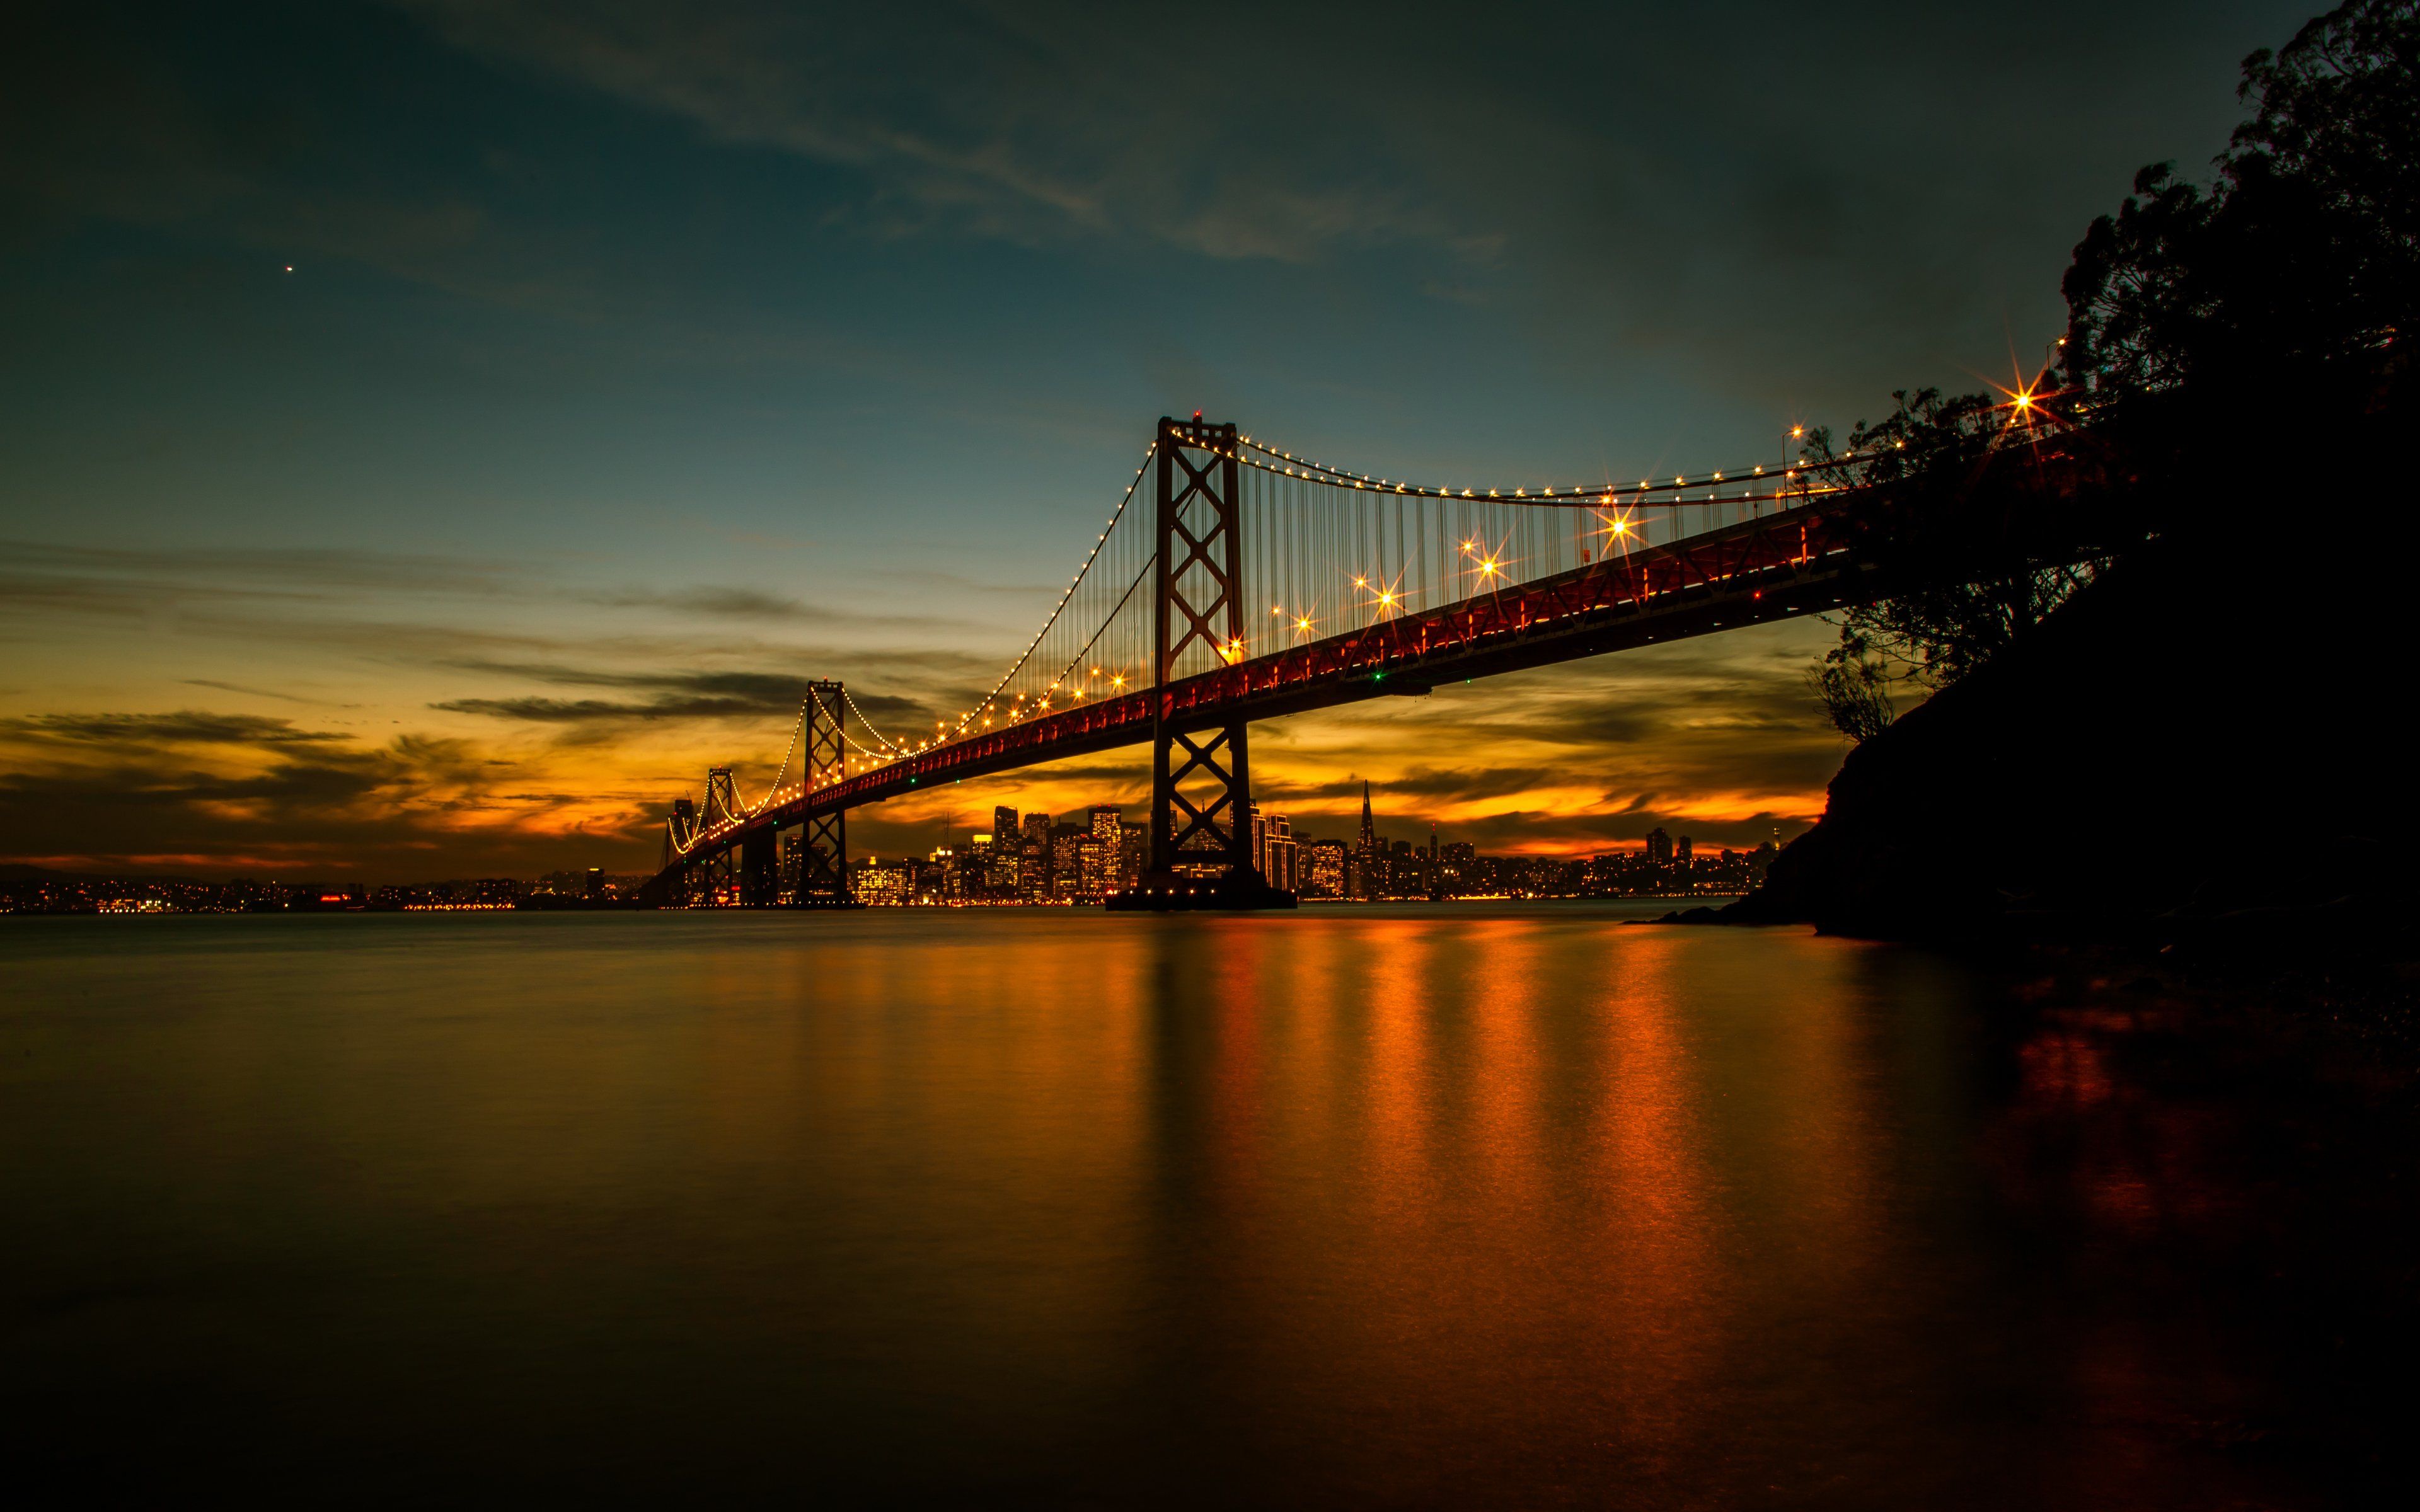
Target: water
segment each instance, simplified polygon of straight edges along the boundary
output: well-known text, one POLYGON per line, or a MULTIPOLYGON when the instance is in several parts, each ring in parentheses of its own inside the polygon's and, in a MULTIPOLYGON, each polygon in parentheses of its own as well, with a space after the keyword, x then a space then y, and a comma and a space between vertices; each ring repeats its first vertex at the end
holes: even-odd
POLYGON ((1622 906, 1507 905, 1162 919, 1026 912, 0 920, 0 1386, 12 1473, 86 1503, 227 1486, 351 1502, 518 1498, 1066 1505, 2219 1506, 2325 1501, 2293 1346, 2242 1254, 2263 1177, 2237 1169, 2226 1106, 2165 1103, 2123 1083, 2124 1013, 2008 1014, 1957 967, 1923 953, 1784 932, 1624 927, 1622 906))

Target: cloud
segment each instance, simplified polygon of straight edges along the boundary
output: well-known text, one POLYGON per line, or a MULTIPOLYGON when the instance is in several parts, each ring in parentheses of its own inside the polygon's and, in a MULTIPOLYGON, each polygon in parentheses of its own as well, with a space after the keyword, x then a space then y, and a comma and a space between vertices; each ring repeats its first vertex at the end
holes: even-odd
POLYGON ((421 604, 471 598, 486 602, 529 594, 535 575, 529 568, 434 554, 389 552, 365 548, 127 548, 85 546, 19 538, 0 543, 0 621, 12 621, 23 632, 54 634, 72 622, 89 621, 123 626, 204 627, 238 637, 292 639, 300 625, 347 624, 367 603, 399 598, 421 604))
POLYGON ((566 699, 538 696, 458 699, 433 703, 432 708, 543 723, 569 723, 690 717, 719 718, 795 714, 808 700, 813 680, 794 674, 738 671, 655 673, 621 672, 537 664, 489 664, 482 669, 517 674, 553 684, 645 690, 655 695, 644 700, 566 699))
POLYGON ((538 697, 510 699, 464 699, 430 704, 434 709, 543 723, 593 723, 602 721, 752 717, 774 711, 760 702, 741 698, 666 697, 642 703, 597 700, 559 700, 538 697))
POLYGON ((733 618, 791 619, 829 616, 829 611, 811 609, 799 601, 749 590, 700 588, 675 593, 640 593, 627 592, 599 595, 598 602, 613 607, 662 607, 685 612, 733 618))
POLYGON ((520 761, 468 741, 406 734, 376 748, 353 746, 346 736, 293 729, 284 721, 189 710, 165 716, 39 716, 0 721, 0 745, 14 748, 0 779, 0 831, 8 860, 105 870, 307 871, 318 875, 457 875, 501 869, 547 870, 582 850, 624 866, 635 861, 658 819, 648 807, 594 785, 576 793, 536 782, 520 761))
MULTIPOLYGON (((553 660, 569 654, 612 657, 638 668, 761 659, 839 669, 903 687, 913 696, 899 707, 944 706, 999 671, 991 656, 892 643, 911 632, 967 631, 962 623, 936 616, 872 614, 824 609, 739 586, 604 590, 565 579, 583 563, 543 560, 509 563, 452 555, 353 548, 92 547, 20 539, 0 543, 0 633, 93 648, 101 643, 94 629, 142 638, 146 652, 207 640, 273 643, 284 656, 346 656, 389 667, 416 663, 595 686, 716 692, 793 709, 804 698, 806 677, 791 674, 766 681, 742 672, 665 677, 571 671, 553 660), (627 614, 593 628, 594 615, 566 616, 565 606, 662 609, 692 627, 664 631, 627 614), (776 639, 789 626, 814 631, 820 645, 776 639), (756 626, 735 634, 715 621, 756 626)), ((183 678, 190 685, 309 702, 224 678, 183 678)))
POLYGON ((1030 244, 1101 239, 1163 242, 1215 258, 1304 261, 1335 244, 1419 241, 1466 260, 1492 256, 1503 240, 1496 227, 1461 224, 1428 194, 1387 135, 1351 128, 1352 109, 1244 69, 1210 69, 1155 27, 1127 19, 1043 8, 936 6, 908 26, 883 11, 728 4, 675 15, 639 4, 516 4, 484 0, 407 0, 406 8, 458 47, 543 71, 689 124, 714 142, 794 155, 863 175, 865 192, 836 208, 831 218, 871 236, 900 238, 943 229, 1030 244), (1253 132, 1246 123, 1279 102, 1288 116, 1332 116, 1333 131, 1253 132), (1302 145, 1323 137, 1353 147, 1315 165, 1302 145), (1280 139, 1292 162, 1282 169, 1268 155, 1280 139))
POLYGON ((332 704, 336 707, 354 708, 359 704, 334 703, 330 701, 212 679, 191 678, 182 680, 183 685, 290 702, 309 704, 332 704))
POLYGON ((836 609, 745 588, 702 586, 675 591, 616 590, 595 594, 592 601, 609 608, 659 608, 688 616, 821 625, 845 625, 860 628, 932 630, 964 628, 965 622, 945 617, 923 615, 872 614, 836 609))
MULTIPOLYGON (((794 716, 807 701, 814 679, 799 674, 737 671, 661 672, 615 671, 541 662, 502 662, 469 657, 450 664, 459 668, 565 687, 621 689, 650 695, 636 699, 561 698, 550 696, 469 697, 434 702, 435 709, 545 725, 585 727, 685 718, 729 719, 794 716)), ((935 708, 961 706, 967 696, 953 675, 990 665, 969 658, 903 654, 888 656, 851 654, 845 663, 861 671, 887 664, 912 682, 945 681, 946 694, 938 698, 848 689, 845 703, 878 728, 920 729, 933 720, 935 708), (960 704, 949 703, 948 693, 958 695, 960 704)), ((861 737, 864 729, 853 718, 850 723, 861 737)))
POLYGON ((1047 602, 1064 585, 1037 582, 1003 582, 978 579, 968 575, 926 569, 873 568, 865 576, 901 584, 930 594, 946 594, 954 597, 968 594, 1000 595, 1028 602, 1047 602))
POLYGON ((0 541, 0 549, 12 570, 124 579, 279 587, 321 592, 364 589, 485 593, 526 570, 519 565, 436 553, 395 552, 358 548, 102 547, 25 539, 0 541))
POLYGON ((2023 39, 1989 8, 1835 8, 1815 26, 1794 12, 1697 7, 1228 7, 1219 13, 1228 61, 1210 69, 1184 37, 1134 13, 1063 5, 804 8, 727 0, 671 9, 626 0, 404 0, 405 8, 450 45, 681 124, 709 147, 814 162, 826 224, 887 239, 965 237, 1111 255, 1172 249, 1200 258, 1357 270, 1433 301, 1460 301, 1518 330, 1560 379, 1601 376, 1608 356, 1707 385, 1741 406, 1854 401, 1910 382, 1947 380, 2056 324, 2056 274, 2091 216, 2108 208, 2139 162, 2217 150, 2234 116, 2226 84, 2242 53, 2290 31, 2290 7, 2237 8, 2222 19, 2178 0, 2118 8, 2054 3, 2031 9, 2023 39))
POLYGON ((0 718, 0 735, 37 741, 65 741, 119 746, 136 742, 162 745, 257 745, 275 746, 341 742, 355 738, 349 734, 294 729, 290 720, 245 715, 226 715, 187 710, 165 714, 49 714, 0 718))

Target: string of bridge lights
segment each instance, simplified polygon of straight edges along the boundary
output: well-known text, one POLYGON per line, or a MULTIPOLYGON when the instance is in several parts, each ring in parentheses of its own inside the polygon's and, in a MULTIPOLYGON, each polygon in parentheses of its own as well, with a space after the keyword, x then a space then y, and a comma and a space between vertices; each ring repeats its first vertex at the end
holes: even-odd
MULTIPOLYGON (((888 752, 876 750, 864 745, 848 733, 846 718, 822 703, 819 693, 811 690, 810 696, 814 706, 830 719, 839 738, 861 755, 877 762, 886 762, 892 758, 888 752)), ((878 742, 886 738, 867 721, 861 710, 858 710, 845 686, 842 690, 845 705, 850 712, 855 712, 878 742)), ((845 774, 846 762, 844 757, 843 764, 845 774)))
MULTIPOLYGON (((1803 498, 1838 488, 1839 485, 1797 485, 1798 476, 1828 473, 1880 454, 1879 447, 1812 461, 1786 462, 1777 472, 1754 463, 1745 475, 1737 470, 1718 470, 1696 476, 1675 475, 1668 484, 1641 478, 1634 488, 1612 485, 1567 487, 1458 488, 1385 478, 1323 463, 1242 435, 1233 451, 1207 444, 1198 448, 1264 472, 1344 488, 1395 496, 1556 508, 1603 507, 1621 503, 1621 494, 1634 493, 1633 504, 1714 502, 1724 498, 1714 486, 1730 481, 1745 486, 1736 500, 1803 498), (1758 479, 1774 480, 1774 491, 1761 496, 1753 491, 1758 479), (1686 500, 1683 491, 1701 487, 1710 489, 1705 501, 1686 500)), ((1804 426, 1792 427, 1791 440, 1803 439, 1804 426)))
MULTIPOLYGON (((801 701, 797 720, 794 724, 789 744, 764 796, 753 806, 744 810, 746 816, 752 817, 768 806, 779 792, 792 755, 796 753, 799 734, 805 724, 807 701, 801 701)), ((807 779, 802 771, 802 783, 807 779)), ((810 699, 814 698, 811 688, 810 699)))
MULTIPOLYGON (((1044 624, 1017 658, 989 691, 959 717, 954 726, 942 722, 933 739, 911 744, 892 741, 882 734, 860 710, 859 717, 884 746, 890 748, 893 759, 919 754, 966 733, 977 717, 993 708, 1000 694, 1027 664, 1063 612, 1134 498, 1157 451, 1156 440, 1146 447, 1143 459, 1082 563, 1044 624)), ((1013 718, 1018 717, 1012 712, 1008 717, 1013 718)))
MULTIPOLYGON (((849 712, 854 713, 877 742, 895 751, 903 748, 884 735, 856 703, 845 684, 842 687, 843 700, 849 712)), ((859 749, 864 751, 865 748, 859 746, 859 749)), ((867 750, 866 754, 876 754, 867 750)), ((852 738, 851 745, 856 744, 852 738)))

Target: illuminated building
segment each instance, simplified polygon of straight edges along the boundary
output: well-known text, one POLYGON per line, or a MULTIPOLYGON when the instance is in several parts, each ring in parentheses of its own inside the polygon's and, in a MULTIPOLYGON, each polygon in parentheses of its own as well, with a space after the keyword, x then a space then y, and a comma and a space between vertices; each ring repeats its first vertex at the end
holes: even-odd
POLYGON ((1348 869, 1348 848, 1342 841, 1319 841, 1305 846, 1299 890, 1307 896, 1335 898, 1347 897, 1348 869))
POLYGON ((1375 833, 1369 781, 1365 779, 1358 841, 1351 874, 1348 878, 1353 895, 1367 900, 1380 896, 1384 858, 1381 844, 1375 833))
POLYGON ((1137 822, 1126 822, 1120 825, 1118 887, 1122 889, 1139 887, 1149 855, 1149 825, 1137 822))
POLYGON ((1284 815, 1264 816, 1256 803, 1250 810, 1250 853, 1253 865, 1272 887, 1286 890, 1298 890, 1296 879, 1296 846, 1291 831, 1290 820, 1284 815))
POLYGON ((1046 812, 1026 813, 1022 820, 1018 896, 1030 902, 1046 901, 1050 895, 1052 817, 1046 812))
POLYGON ((1087 889, 1094 896, 1106 896, 1140 881, 1140 864, 1133 869, 1133 881, 1128 880, 1126 832, 1130 826, 1124 825, 1121 807, 1103 803, 1088 809, 1089 831, 1095 848, 1088 862, 1098 874, 1088 879, 1093 885, 1087 889))
POLYGON ((909 902, 914 881, 912 863, 903 858, 886 864, 869 855, 856 864, 853 891, 859 901, 872 906, 898 906, 909 902))

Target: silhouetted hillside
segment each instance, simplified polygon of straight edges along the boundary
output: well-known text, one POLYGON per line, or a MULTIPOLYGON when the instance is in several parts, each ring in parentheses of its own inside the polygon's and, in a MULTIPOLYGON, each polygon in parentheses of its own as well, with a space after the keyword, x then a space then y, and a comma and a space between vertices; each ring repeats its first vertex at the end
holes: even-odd
POLYGON ((2177 938, 2243 929, 2340 934, 2346 943, 2405 950, 2415 826, 2411 790, 2411 607, 2418 599, 2409 413, 2381 409, 2327 424, 2305 412, 2247 407, 2240 415, 2165 416, 2166 442, 2127 441, 2161 455, 2138 474, 2169 527, 1996 658, 1854 750, 1831 785, 1825 817, 1778 856, 1763 887, 1724 914, 1730 922, 1809 920, 1830 931, 1875 936, 1974 937, 2042 934, 2177 938))

